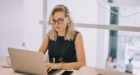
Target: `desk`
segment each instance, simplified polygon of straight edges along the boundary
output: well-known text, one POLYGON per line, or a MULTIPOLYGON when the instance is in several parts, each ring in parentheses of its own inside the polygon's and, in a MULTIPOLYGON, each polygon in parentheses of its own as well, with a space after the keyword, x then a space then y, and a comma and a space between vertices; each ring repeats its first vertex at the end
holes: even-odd
MULTIPOLYGON (((11 68, 7 68, 3 67, 0 66, 0 75, 27 75, 25 74, 19 73, 13 72, 15 71, 11 68)), ((64 70, 62 70, 58 72, 54 75, 61 75, 62 72, 63 74, 64 70)))
MULTIPOLYGON (((73 71, 72 75, 96 75, 100 74, 107 75, 133 75, 131 74, 125 73, 113 70, 108 70, 91 67, 85 66, 83 67, 82 67, 78 70, 71 70, 73 71)), ((24 75, 26 74, 17 73, 16 74, 12 68, 8 68, 0 66, 0 75, 24 75)), ((7 63, 3 61, 6 59, 0 58, 0 63, 3 65, 7 65, 3 63, 7 63)), ((64 71, 65 70, 61 70, 54 75, 61 75, 64 71)))
POLYGON ((0 75, 22 75, 24 74, 16 73, 14 72, 12 68, 5 68, 0 66, 0 75))
MULTIPOLYGON (((97 75, 99 71, 100 73, 102 70, 103 74, 104 75, 131 75, 133 74, 124 73, 116 71, 106 70, 97 68, 89 67, 85 66, 87 67, 83 67, 79 70, 71 70, 73 71, 72 75, 97 75), (108 72, 109 72, 109 73, 108 74, 108 72)), ((8 68, 2 67, 0 65, 0 75, 24 75, 26 74, 16 73, 14 72, 12 68, 8 68)), ((62 72, 63 74, 64 70, 62 70, 56 74, 54 75, 61 75, 62 72)))

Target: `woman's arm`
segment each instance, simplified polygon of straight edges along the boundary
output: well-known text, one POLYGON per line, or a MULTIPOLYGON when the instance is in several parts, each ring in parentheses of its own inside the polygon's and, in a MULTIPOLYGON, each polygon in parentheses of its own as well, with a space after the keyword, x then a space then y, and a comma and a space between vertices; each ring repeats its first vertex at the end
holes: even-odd
POLYGON ((43 52, 45 54, 47 50, 48 46, 48 42, 49 32, 48 33, 45 37, 41 46, 39 50, 39 52, 43 52))
POLYGON ((61 67, 63 69, 69 70, 70 69, 78 69, 83 66, 86 65, 85 56, 84 48, 83 44, 82 35, 79 33, 76 38, 75 41, 75 45, 77 58, 77 62, 69 63, 63 63, 61 67))

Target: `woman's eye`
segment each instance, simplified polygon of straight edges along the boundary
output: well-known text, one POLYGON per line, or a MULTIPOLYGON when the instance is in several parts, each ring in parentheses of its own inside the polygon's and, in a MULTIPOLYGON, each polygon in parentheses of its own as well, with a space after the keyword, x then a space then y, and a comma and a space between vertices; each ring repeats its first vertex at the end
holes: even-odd
POLYGON ((52 20, 52 22, 56 22, 56 20, 52 20))

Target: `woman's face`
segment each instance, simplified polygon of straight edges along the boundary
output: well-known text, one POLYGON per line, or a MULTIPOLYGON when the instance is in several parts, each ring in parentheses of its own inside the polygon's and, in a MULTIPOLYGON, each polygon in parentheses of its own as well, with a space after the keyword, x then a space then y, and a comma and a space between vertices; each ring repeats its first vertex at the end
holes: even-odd
POLYGON ((67 20, 65 16, 65 13, 61 11, 58 11, 54 13, 52 21, 53 25, 53 26, 57 32, 61 32, 65 31, 67 26, 66 27, 67 23, 67 20))
POLYGON ((109 57, 108 60, 109 62, 113 62, 113 61, 112 57, 109 57))

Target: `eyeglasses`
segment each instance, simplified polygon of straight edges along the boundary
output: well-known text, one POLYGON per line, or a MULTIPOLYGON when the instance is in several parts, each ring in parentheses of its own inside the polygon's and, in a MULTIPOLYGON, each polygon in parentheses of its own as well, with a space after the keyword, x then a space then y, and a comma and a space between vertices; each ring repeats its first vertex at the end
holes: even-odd
POLYGON ((64 23, 65 19, 66 18, 62 19, 64 18, 58 18, 57 20, 53 19, 51 23, 54 25, 55 25, 57 21, 58 24, 60 24, 64 23))

